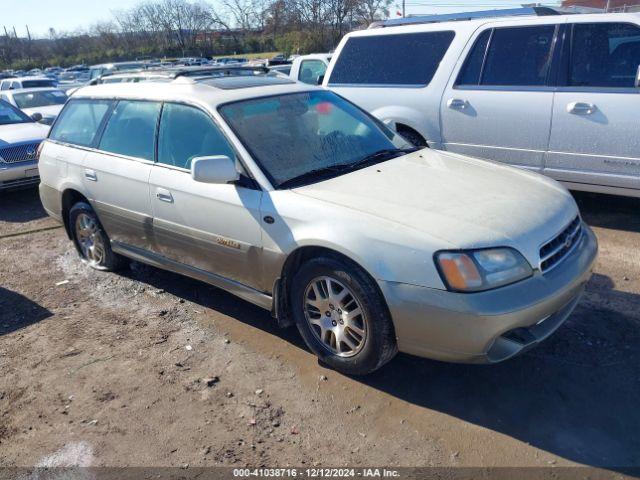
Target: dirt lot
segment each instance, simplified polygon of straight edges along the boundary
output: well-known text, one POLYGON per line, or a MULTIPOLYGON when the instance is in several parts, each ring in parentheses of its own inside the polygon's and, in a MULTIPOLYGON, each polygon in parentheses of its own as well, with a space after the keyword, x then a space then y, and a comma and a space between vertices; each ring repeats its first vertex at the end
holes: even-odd
POLYGON ((185 466, 233 465, 306 466, 555 466, 582 464, 613 469, 640 464, 640 201, 593 195, 578 195, 584 217, 595 228, 601 247, 596 272, 579 307, 565 325, 540 347, 506 363, 493 366, 452 365, 401 355, 373 376, 352 379, 323 368, 303 344, 295 329, 278 330, 268 313, 202 283, 138 264, 121 274, 98 273, 82 266, 64 232, 42 212, 35 190, 0 195, 0 465, 185 466))

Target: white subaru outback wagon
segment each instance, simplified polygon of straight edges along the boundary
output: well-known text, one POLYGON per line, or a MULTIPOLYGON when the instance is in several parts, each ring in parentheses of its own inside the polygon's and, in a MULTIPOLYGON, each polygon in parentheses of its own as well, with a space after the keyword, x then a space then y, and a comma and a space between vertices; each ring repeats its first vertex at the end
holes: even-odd
POLYGON ((439 360, 498 363, 540 342, 554 332, 573 310, 590 275, 597 250, 595 236, 582 221, 575 203, 564 187, 543 176, 450 153, 409 147, 405 140, 359 108, 334 93, 283 78, 236 74, 220 78, 205 71, 187 78, 178 74, 169 83, 117 84, 83 88, 67 103, 43 146, 40 157, 41 199, 50 215, 63 222, 82 259, 92 268, 115 270, 127 257, 205 281, 273 312, 281 326, 295 323, 310 349, 331 367, 349 374, 367 374, 389 361, 398 350, 439 360))

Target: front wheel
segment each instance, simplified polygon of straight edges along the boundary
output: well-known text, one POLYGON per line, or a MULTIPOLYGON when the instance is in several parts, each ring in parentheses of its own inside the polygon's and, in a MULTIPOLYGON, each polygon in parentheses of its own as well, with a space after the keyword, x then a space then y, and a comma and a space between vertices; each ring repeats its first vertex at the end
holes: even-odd
POLYGON ((109 239, 98 219, 97 215, 89 204, 84 202, 78 202, 69 210, 69 223, 71 230, 74 243, 81 259, 91 267, 98 270, 109 271, 119 270, 126 262, 124 258, 114 253, 111 248, 109 239))
POLYGON ((291 297, 291 308, 300 333, 311 350, 327 365, 343 373, 357 375, 367 374, 379 368, 393 358, 397 351, 393 326, 385 303, 373 280, 360 268, 342 260, 330 257, 321 257, 305 262, 301 267, 292 280, 291 297))

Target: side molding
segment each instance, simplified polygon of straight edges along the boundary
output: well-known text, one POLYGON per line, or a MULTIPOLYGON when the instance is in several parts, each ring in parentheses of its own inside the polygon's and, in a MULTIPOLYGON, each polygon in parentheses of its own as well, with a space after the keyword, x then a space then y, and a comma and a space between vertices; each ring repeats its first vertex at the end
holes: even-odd
POLYGON ((270 296, 233 280, 193 267, 171 260, 152 252, 116 241, 111 241, 113 251, 134 260, 156 267, 167 270, 199 280, 224 290, 240 298, 267 310, 271 311, 273 304, 273 298, 270 296))

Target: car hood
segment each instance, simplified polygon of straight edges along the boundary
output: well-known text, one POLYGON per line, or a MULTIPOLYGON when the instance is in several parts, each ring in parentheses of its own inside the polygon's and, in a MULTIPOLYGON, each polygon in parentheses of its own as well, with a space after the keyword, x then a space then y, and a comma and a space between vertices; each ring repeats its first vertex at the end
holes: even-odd
POLYGON ((424 233, 447 242, 442 248, 472 248, 510 246, 520 250, 534 266, 539 263, 539 247, 558 234, 578 213, 577 206, 568 191, 556 182, 540 175, 495 163, 428 149, 424 149, 395 159, 328 180, 295 189, 295 193, 363 212, 424 233))
POLYGON ((27 108, 22 109, 23 112, 30 116, 35 113, 40 113, 44 117, 55 118, 59 114, 61 110, 64 105, 52 105, 48 106, 43 106, 39 107, 27 108))
POLYGON ((40 142, 47 136, 49 130, 48 126, 33 122, 34 123, 25 123, 5 125, 0 125, 0 148, 16 143, 31 142, 29 141, 40 142))

